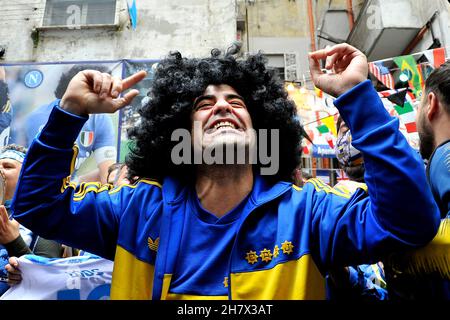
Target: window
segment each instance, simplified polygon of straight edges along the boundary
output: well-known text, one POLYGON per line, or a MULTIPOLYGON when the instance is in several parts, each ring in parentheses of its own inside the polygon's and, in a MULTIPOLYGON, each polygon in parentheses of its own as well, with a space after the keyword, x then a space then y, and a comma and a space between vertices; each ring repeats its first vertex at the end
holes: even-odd
POLYGON ((43 26, 76 26, 99 25, 111 25, 115 23, 116 4, 116 0, 47 0, 45 10, 43 22, 43 26))
POLYGON ((268 68, 273 69, 277 71, 279 76, 282 80, 294 81, 298 79, 297 64, 297 53, 290 53, 270 54, 270 53, 265 55, 268 59, 268 68))
POLYGON ((280 78, 280 79, 285 80, 285 72, 284 55, 282 54, 265 54, 268 59, 268 63, 267 65, 269 69, 276 70, 277 73, 280 78))

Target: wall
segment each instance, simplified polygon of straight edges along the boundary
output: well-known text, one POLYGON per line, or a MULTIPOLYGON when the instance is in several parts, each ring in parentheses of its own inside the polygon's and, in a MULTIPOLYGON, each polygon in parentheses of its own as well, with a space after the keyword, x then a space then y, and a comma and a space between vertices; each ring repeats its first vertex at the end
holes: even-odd
POLYGON ((213 47, 226 48, 236 37, 236 12, 234 0, 186 0, 182 1, 174 0, 150 0, 138 1, 138 26, 136 32, 131 29, 125 0, 117 0, 117 15, 118 29, 106 28, 71 29, 48 30, 33 32, 34 28, 41 26, 46 0, 19 0, 5 5, 0 12, 0 46, 6 46, 7 50, 3 60, 8 61, 59 61, 82 60, 112 60, 124 58, 141 59, 158 59, 164 56, 171 50, 177 50, 187 56, 207 56, 213 47))
MULTIPOLYGON (((303 79, 303 74, 308 80, 309 76, 309 68, 307 54, 312 48, 310 33, 307 0, 237 0, 238 15, 242 21, 243 30, 241 37, 245 50, 252 52, 262 51, 269 54, 282 53, 296 53, 297 57, 299 81, 303 79)), ((347 0, 312 0, 313 8, 314 30, 316 38, 315 44, 317 49, 323 48, 328 44, 333 45, 333 43, 317 37, 320 33, 327 34, 342 40, 346 39, 350 30, 347 12, 347 0)), ((353 0, 353 9, 355 13, 355 20, 364 0, 353 0)))

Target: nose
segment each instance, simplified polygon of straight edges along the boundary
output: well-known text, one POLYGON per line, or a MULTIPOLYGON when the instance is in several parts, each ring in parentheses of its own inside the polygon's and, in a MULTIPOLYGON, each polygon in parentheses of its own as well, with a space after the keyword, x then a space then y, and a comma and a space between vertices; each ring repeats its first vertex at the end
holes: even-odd
POLYGON ((229 113, 232 111, 232 107, 228 102, 227 100, 223 99, 218 99, 214 107, 213 113, 216 114, 225 113, 229 113))

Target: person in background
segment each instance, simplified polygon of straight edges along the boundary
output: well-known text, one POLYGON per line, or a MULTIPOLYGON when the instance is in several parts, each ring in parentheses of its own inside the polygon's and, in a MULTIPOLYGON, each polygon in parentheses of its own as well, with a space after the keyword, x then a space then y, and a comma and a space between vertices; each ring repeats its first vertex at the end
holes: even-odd
POLYGON ((35 234, 9 217, 10 207, 11 201, 14 195, 15 189, 26 153, 26 149, 21 146, 12 144, 3 147, 0 153, 0 168, 5 185, 4 194, 5 203, 0 206, 0 294, 2 294, 9 288, 8 281, 8 273, 6 267, 10 256, 21 256, 25 254, 33 253, 40 256, 52 258, 62 257, 63 251, 62 245, 54 241, 47 240, 35 234))
POLYGON ((307 181, 308 180, 312 178, 312 175, 307 171, 301 168, 301 165, 299 165, 294 171, 292 175, 292 180, 294 184, 300 187, 302 187, 307 181))
POLYGON ((448 61, 432 72, 426 80, 424 94, 418 110, 416 123, 420 141, 419 146, 422 157, 428 161, 427 173, 428 179, 433 195, 441 213, 441 218, 445 218, 450 216, 450 61, 448 61))
POLYGON ((6 146, 9 142, 10 134, 10 128, 12 116, 12 110, 6 78, 5 68, 2 66, 0 66, 0 147, 6 146))
POLYGON ((107 183, 111 184, 114 186, 120 186, 126 184, 130 184, 130 180, 127 177, 128 171, 125 163, 114 163, 108 168, 107 183))
MULTIPOLYGON (((109 115, 105 114, 90 115, 88 120, 84 125, 76 141, 79 150, 75 165, 75 171, 71 179, 77 182, 99 181, 106 184, 106 179, 108 167, 115 162, 117 154, 116 145, 114 138, 114 130, 112 121, 109 115), (86 159, 93 156, 98 168, 80 177, 77 172, 86 159)), ((51 111, 51 105, 42 105, 30 113, 25 121, 26 125, 25 128, 27 147, 29 146, 36 135, 40 132, 47 121, 51 111)), ((86 69, 92 69, 104 72, 108 71, 106 67, 93 65, 75 65, 66 72, 61 75, 56 88, 54 94, 57 99, 61 99, 68 86, 70 80, 79 72, 86 69)))
MULTIPOLYGON (((374 264, 365 264, 354 266, 350 266, 340 269, 333 270, 328 277, 328 286, 330 299, 339 301, 348 300, 360 301, 383 300, 389 299, 382 261, 374 264)), ((352 138, 350 130, 340 115, 336 121, 337 135, 335 153, 340 166, 349 178, 349 180, 341 180, 334 188, 350 195, 356 192, 367 193, 367 186, 364 182, 365 167, 362 153, 352 145, 352 138)))
POLYGON ((447 61, 431 73, 426 81, 416 117, 416 121, 419 138, 419 152, 427 163, 427 177, 432 193, 440 211, 441 223, 437 236, 426 246, 421 249, 392 254, 386 266, 386 274, 388 278, 391 297, 396 300, 450 300, 450 171, 450 62, 447 61))

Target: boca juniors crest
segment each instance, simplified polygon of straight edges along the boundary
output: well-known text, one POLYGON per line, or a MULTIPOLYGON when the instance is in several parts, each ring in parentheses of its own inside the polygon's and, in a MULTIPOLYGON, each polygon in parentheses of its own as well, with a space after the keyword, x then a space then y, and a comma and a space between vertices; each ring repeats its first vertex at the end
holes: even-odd
POLYGON ((85 147, 89 147, 93 143, 94 139, 94 131, 82 131, 80 134, 79 139, 80 137, 80 144, 85 147))

